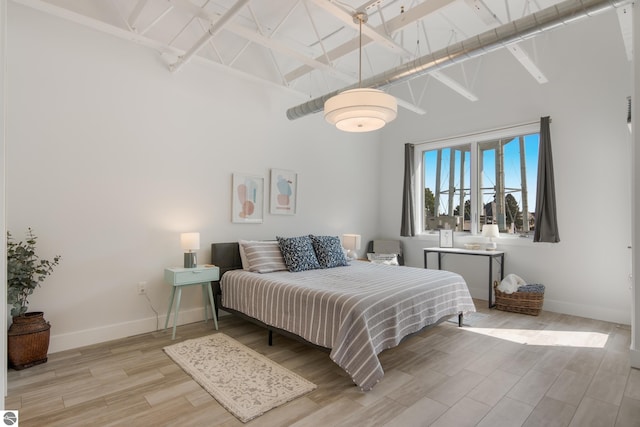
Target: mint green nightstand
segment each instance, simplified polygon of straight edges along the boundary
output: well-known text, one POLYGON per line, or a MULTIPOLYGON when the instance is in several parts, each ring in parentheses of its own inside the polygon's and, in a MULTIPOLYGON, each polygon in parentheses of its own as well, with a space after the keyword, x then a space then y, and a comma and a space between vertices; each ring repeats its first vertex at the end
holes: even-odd
POLYGON ((166 268, 164 272, 165 283, 172 285, 172 289, 164 328, 166 331, 175 295, 177 288, 177 300, 175 305, 174 320, 172 339, 175 339, 177 320, 181 298, 182 287, 201 285, 203 294, 205 322, 208 321, 208 313, 207 308, 209 303, 211 308, 211 312, 216 330, 218 329, 218 325, 210 282, 219 280, 219 271, 218 267, 198 266, 194 268, 166 268))

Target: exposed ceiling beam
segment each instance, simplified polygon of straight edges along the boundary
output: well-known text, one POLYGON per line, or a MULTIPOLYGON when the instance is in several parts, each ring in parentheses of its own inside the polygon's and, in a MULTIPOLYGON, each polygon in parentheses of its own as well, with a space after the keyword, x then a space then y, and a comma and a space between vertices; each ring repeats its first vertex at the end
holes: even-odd
POLYGON ((632 34, 633 36, 632 25, 633 21, 632 16, 632 5, 627 5, 617 9, 617 14, 621 31, 622 37, 624 44, 626 52, 627 58, 630 62, 633 58, 633 49, 632 34))
POLYGON ((399 98, 396 95, 396 100, 398 105, 404 108, 417 114, 422 115, 426 114, 426 111, 413 103, 404 100, 399 98))
POLYGON ((530 57, 524 49, 518 44, 514 43, 506 47, 509 51, 520 63, 538 82, 538 83, 543 84, 548 82, 548 80, 544 74, 530 57))
MULTIPOLYGON (((412 8, 400 15, 386 22, 386 27, 391 35, 405 27, 412 24, 430 14, 458 0, 431 0, 422 3, 412 8)), ((327 52, 326 56, 329 61, 334 61, 358 49, 358 39, 355 38, 327 52)), ((286 73, 285 78, 289 81, 293 81, 311 72, 313 68, 304 65, 286 73)), ((363 33, 363 47, 372 40, 363 33)), ((315 58, 315 59, 326 64, 326 59, 323 55, 315 58)), ((384 30, 384 24, 374 29, 379 32, 384 30)))
MULTIPOLYGON (((293 49, 282 43, 260 34, 257 32, 234 22, 228 22, 225 27, 226 30, 257 44, 293 58, 314 69, 318 69, 335 77, 347 82, 353 82, 353 76, 338 70, 325 63, 318 61, 303 54, 293 49)), ((172 4, 189 12, 208 22, 213 22, 218 19, 218 15, 206 11, 187 0, 171 0, 172 4)))
MULTIPOLYGON (((41 0, 12 0, 14 2, 48 14, 124 40, 129 41, 159 53, 161 57, 168 58, 172 61, 186 52, 184 50, 176 48, 143 35, 104 22, 53 4, 47 1, 41 0)), ((201 64, 212 67, 217 70, 231 74, 250 81, 253 81, 286 91, 293 96, 299 96, 301 99, 308 98, 309 95, 255 75, 238 69, 227 66, 206 58, 199 56, 195 58, 201 64)))
POLYGON ((444 84, 467 99, 474 102, 478 101, 478 97, 466 88, 450 77, 444 74, 440 71, 434 71, 430 73, 432 77, 444 84))
MULTIPOLYGON (((289 56, 296 59, 312 69, 318 69, 333 76, 338 79, 350 84, 355 81, 355 76, 342 72, 327 64, 307 56, 283 44, 234 22, 228 22, 224 29, 248 40, 267 48, 289 56)), ((171 0, 171 3, 177 7, 181 8, 208 22, 212 22, 218 19, 218 15, 206 11, 194 4, 189 0, 171 0)), ((426 114, 425 110, 403 99, 397 98, 398 105, 408 110, 421 115, 426 114)))
POLYGON ((239 24, 229 23, 225 29, 248 40, 272 50, 293 58, 315 69, 319 69, 337 78, 347 81, 353 81, 353 76, 338 70, 326 64, 309 57, 279 42, 273 40, 262 35, 239 24))
MULTIPOLYGON (((529 39, 554 29, 631 3, 633 0, 581 0, 577 3, 573 0, 566 0, 558 5, 552 6, 480 34, 442 49, 373 76, 363 81, 362 86, 376 89, 387 88, 434 72, 470 59, 480 57, 514 43, 529 39)), ((296 106, 289 108, 286 113, 290 121, 321 111, 325 101, 343 91, 355 88, 353 85, 323 95, 296 106)))
POLYGON ((179 70, 183 66, 210 40, 229 23, 230 20, 239 13, 239 11, 251 0, 238 0, 234 5, 215 22, 211 26, 208 30, 183 56, 179 57, 177 61, 169 66, 169 69, 174 72, 179 70))
POLYGON ((128 22, 129 27, 130 27, 135 30, 136 29, 136 25, 142 11, 148 2, 148 0, 139 0, 134 7, 129 17, 128 22))
MULTIPOLYGON (((539 84, 547 83, 548 80, 542 71, 524 50, 517 43, 513 43, 508 48, 508 50, 532 76, 539 84)), ((488 27, 492 27, 496 25, 503 25, 503 23, 491 9, 487 6, 483 0, 465 0, 465 2, 474 12, 488 27)))
MULTIPOLYGON (((392 53, 402 57, 410 57, 412 54, 394 41, 392 39, 377 28, 374 28, 366 24, 362 24, 362 34, 374 42, 380 45, 392 53)), ((358 23, 354 22, 353 14, 341 7, 326 0, 312 0, 315 5, 323 9, 333 15, 340 20, 355 29, 359 29, 360 28, 358 23)))
POLYGON ((166 9, 151 22, 146 28, 141 31, 139 31, 141 35, 142 34, 146 34, 151 28, 159 23, 168 13, 172 11, 174 7, 173 5, 169 5, 166 9))

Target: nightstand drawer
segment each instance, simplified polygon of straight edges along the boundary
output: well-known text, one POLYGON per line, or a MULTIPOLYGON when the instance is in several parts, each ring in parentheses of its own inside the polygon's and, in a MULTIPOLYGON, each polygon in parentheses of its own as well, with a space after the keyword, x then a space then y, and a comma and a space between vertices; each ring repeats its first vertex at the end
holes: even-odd
POLYGON ((216 267, 209 268, 192 268, 188 269, 180 268, 165 269, 165 281, 170 284, 177 285, 181 285, 215 281, 219 279, 219 269, 216 267))

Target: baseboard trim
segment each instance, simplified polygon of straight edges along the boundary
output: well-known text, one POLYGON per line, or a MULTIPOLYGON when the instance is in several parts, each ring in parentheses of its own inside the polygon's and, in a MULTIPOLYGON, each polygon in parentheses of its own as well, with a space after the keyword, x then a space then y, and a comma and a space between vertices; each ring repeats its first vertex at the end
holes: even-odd
POLYGON ((545 296, 543 307, 542 310, 571 315, 620 324, 629 325, 631 324, 631 313, 630 309, 626 311, 622 310, 615 310, 607 308, 569 303, 563 301, 551 300, 545 296))
MULTIPOLYGON (((49 350, 49 354, 54 353, 118 339, 155 331, 163 329, 166 316, 162 314, 156 318, 155 316, 106 326, 97 328, 87 329, 63 334, 51 335, 49 350)), ((203 307, 180 311, 178 318, 178 325, 203 321, 203 309, 203 307)), ((166 333, 170 334, 173 326, 171 317, 166 333)))
POLYGON ((632 349, 630 349, 630 364, 632 368, 640 369, 640 350, 632 349))
MULTIPOLYGON (((583 305, 550 299, 545 295, 543 310, 558 313, 571 315, 620 324, 631 325, 631 307, 628 311, 610 309, 597 306, 587 305, 583 305)), ((487 288, 481 289, 468 287, 473 298, 487 300, 487 288)))

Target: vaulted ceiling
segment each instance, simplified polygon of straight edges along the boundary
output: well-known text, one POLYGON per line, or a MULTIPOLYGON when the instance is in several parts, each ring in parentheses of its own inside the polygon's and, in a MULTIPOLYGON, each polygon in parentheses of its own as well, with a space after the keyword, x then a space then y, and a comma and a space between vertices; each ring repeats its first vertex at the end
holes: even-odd
MULTIPOLYGON (((357 83, 359 63, 359 27, 353 18, 354 13, 365 11, 369 19, 363 26, 362 47, 362 79, 375 76, 429 54, 437 52, 490 30, 553 6, 564 6, 568 1, 550 0, 134 0, 13 0, 20 3, 156 49, 166 65, 167 71, 176 73, 194 61, 207 61, 301 93, 307 98, 314 98, 357 83)), ((463 61, 452 65, 450 70, 432 70, 428 75, 449 87, 453 96, 463 96, 470 101, 478 99, 473 91, 473 69, 467 70, 463 61)), ((509 43, 509 50, 531 78, 543 85, 546 81, 545 70, 538 67, 535 38, 525 43, 509 43)), ((620 38, 631 60, 631 20, 630 5, 616 7, 620 25, 620 38)), ((421 114, 420 101, 423 93, 406 81, 405 99, 397 99, 400 106, 421 114)))

